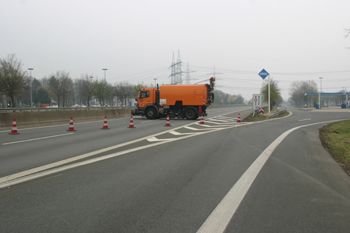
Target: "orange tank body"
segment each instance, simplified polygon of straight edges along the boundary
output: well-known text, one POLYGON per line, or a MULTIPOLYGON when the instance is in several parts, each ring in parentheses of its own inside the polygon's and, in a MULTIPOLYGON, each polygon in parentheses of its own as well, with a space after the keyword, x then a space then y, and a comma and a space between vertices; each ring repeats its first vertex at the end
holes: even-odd
POLYGON ((208 106, 208 102, 207 100, 208 96, 207 87, 208 83, 203 85, 164 85, 160 86, 160 105, 164 106, 169 105, 175 105, 177 101, 182 101, 182 105, 185 106, 201 106, 205 105, 208 106))

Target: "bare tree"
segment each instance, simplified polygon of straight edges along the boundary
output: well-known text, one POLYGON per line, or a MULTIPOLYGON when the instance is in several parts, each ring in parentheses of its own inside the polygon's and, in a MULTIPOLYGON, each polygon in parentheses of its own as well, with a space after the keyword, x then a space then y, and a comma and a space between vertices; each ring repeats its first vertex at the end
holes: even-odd
POLYGON ((302 106, 306 103, 312 104, 310 102, 316 101, 314 96, 305 96, 305 93, 312 93, 317 92, 317 86, 315 82, 313 81, 294 81, 291 85, 289 90, 290 98, 296 106, 302 106))
POLYGON ((104 80, 97 81, 95 85, 95 90, 94 95, 99 101, 101 106, 103 106, 107 103, 105 103, 106 99, 110 98, 110 97, 112 93, 112 89, 110 85, 103 79, 104 80))
POLYGON ((78 91, 80 96, 86 100, 87 100, 88 106, 92 105, 90 104, 91 100, 95 93, 96 85, 96 81, 93 81, 93 77, 94 78, 91 74, 90 76, 87 74, 82 74, 80 79, 78 81, 78 91))
POLYGON ((149 87, 146 85, 142 82, 143 83, 139 83, 136 85, 134 85, 133 96, 134 98, 138 97, 138 96, 140 89, 149 87))
POLYGON ((116 84, 115 85, 116 96, 121 100, 122 103, 124 100, 124 105, 127 106, 127 103, 126 103, 128 99, 129 98, 133 96, 134 88, 134 86, 130 84, 126 81, 121 82, 116 84))
POLYGON ((67 73, 63 71, 57 71, 54 75, 53 73, 49 79, 49 86, 51 90, 55 95, 57 98, 58 107, 62 105, 60 103, 62 98, 63 107, 64 106, 66 105, 66 100, 71 87, 73 84, 72 80, 69 76, 69 73, 67 73))
POLYGON ((12 107, 16 107, 15 97, 23 91, 28 84, 30 80, 26 77, 26 71, 23 71, 22 68, 23 65, 21 61, 16 58, 15 54, 10 54, 7 58, 1 59, 0 60, 0 91, 4 93, 6 95, 11 99, 12 107))

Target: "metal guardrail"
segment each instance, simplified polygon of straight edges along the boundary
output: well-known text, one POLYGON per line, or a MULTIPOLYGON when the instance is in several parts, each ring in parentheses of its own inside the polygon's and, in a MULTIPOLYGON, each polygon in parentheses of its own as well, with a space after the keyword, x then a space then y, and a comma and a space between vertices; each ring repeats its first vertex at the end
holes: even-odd
POLYGON ((285 113, 286 111, 286 109, 282 110, 279 110, 271 115, 267 117, 267 119, 272 118, 285 113))

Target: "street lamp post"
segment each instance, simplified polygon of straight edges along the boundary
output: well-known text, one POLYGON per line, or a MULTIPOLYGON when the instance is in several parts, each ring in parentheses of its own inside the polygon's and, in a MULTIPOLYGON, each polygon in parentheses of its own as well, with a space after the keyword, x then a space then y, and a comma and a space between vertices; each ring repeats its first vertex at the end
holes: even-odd
POLYGON ((101 69, 104 70, 104 78, 106 82, 106 71, 109 69, 106 68, 101 69))
POLYGON ((322 85, 322 81, 323 77, 319 77, 320 81, 320 86, 319 99, 319 108, 321 108, 321 99, 322 85))
MULTIPOLYGON (((109 69, 106 68, 101 69, 104 71, 104 80, 106 83, 106 71, 109 69)), ((105 101, 104 105, 106 105, 106 99, 104 99, 104 103, 105 101)), ((104 90, 105 95, 106 94, 106 90, 104 90)))
POLYGON ((28 68, 28 69, 30 72, 31 85, 30 86, 31 100, 30 106, 32 109, 32 85, 33 79, 32 81, 31 71, 35 69, 31 68, 28 68))

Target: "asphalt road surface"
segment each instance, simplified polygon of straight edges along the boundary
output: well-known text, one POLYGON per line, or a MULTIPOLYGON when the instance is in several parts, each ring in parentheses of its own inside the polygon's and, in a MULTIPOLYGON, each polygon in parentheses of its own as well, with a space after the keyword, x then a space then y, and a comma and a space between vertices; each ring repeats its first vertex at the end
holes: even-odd
POLYGON ((244 119, 252 110, 243 107, 211 109, 203 124, 199 120, 193 121, 170 119, 170 127, 165 126, 165 120, 148 120, 144 118, 134 118, 135 128, 129 128, 129 119, 108 120, 109 130, 102 130, 103 121, 74 124, 76 132, 67 131, 69 125, 24 129, 18 129, 20 135, 9 135, 9 131, 0 131, 0 232, 286 232, 350 232, 350 178, 321 145, 318 133, 319 128, 332 122, 350 118, 350 112, 303 111, 288 106, 291 115, 282 118, 250 123, 237 122, 238 112, 244 119))

